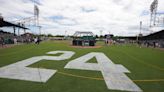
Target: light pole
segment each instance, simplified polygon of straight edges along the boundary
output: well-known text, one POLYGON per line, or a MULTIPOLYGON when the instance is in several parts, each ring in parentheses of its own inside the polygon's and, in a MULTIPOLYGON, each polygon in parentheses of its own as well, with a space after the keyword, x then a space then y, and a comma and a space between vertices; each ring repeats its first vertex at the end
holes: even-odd
POLYGON ((142 34, 141 35, 142 25, 142 21, 140 21, 140 27, 139 34, 137 34, 137 40, 138 42, 139 38, 142 34))
POLYGON ((140 21, 140 33, 138 34, 141 34, 142 26, 142 21, 140 21))
POLYGON ((67 31, 65 31, 65 38, 67 35, 67 31))
POLYGON ((100 30, 100 36, 102 36, 102 32, 104 31, 100 30))
MULTIPOLYGON (((143 37, 142 36, 142 32, 141 34, 142 28, 142 21, 140 21, 140 29, 139 38, 143 37)), ((140 40, 141 40, 141 39, 140 38, 140 40)))
POLYGON ((39 34, 41 35, 41 26, 38 26, 39 30, 39 34))

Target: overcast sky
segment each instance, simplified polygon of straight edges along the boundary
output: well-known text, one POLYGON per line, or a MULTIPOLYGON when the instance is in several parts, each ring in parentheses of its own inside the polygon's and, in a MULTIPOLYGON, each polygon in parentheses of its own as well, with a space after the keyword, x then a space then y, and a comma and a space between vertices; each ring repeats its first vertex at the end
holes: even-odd
MULTIPOLYGON (((42 33, 48 34, 50 33, 54 35, 61 34, 59 35, 64 35, 65 33, 71 35, 77 31, 91 31, 95 34, 96 34, 100 35, 100 31, 102 30, 102 34, 106 34, 110 33, 116 35, 130 36, 134 36, 139 33, 139 26, 140 21, 143 21, 143 28, 142 33, 145 34, 150 33, 149 27, 150 13, 150 4, 151 4, 153 0, 36 0, 38 6, 40 11, 39 18, 40 25, 42 26, 42 33)), ((0 12, 6 21, 13 21, 33 16, 34 9, 34 5, 33 0, 0 0, 0 12)), ((158 0, 159 4, 158 5, 158 13, 161 13, 160 17, 163 16, 164 12, 164 0, 158 0)), ((35 30, 29 25, 33 23, 26 23, 26 25, 32 30, 28 30, 34 33, 38 33, 38 30, 33 31, 35 30)), ((8 30, 10 29, 5 29, 8 30)))

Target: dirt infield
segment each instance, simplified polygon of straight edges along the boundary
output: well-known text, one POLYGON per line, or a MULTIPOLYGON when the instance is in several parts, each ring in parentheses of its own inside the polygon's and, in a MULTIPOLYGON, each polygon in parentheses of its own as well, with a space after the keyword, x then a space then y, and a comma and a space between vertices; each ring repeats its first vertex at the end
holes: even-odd
POLYGON ((155 48, 163 51, 164 51, 164 48, 155 48))
POLYGON ((2 48, 6 49, 4 48, 10 48, 21 44, 7 44, 3 45, 4 46, 0 45, 0 48, 4 49, 2 48))
POLYGON ((101 48, 103 46, 76 46, 70 45, 71 47, 76 48, 101 48))

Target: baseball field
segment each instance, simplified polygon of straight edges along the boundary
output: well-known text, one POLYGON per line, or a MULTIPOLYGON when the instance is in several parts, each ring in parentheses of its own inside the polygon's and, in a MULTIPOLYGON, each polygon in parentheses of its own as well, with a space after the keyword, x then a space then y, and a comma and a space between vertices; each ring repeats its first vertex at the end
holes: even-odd
MULTIPOLYGON (((92 69, 93 70, 86 69, 86 66, 84 69, 66 68, 66 66, 69 62, 73 62, 88 54, 93 52, 95 53, 102 54, 106 57, 111 61, 113 65, 121 65, 128 70, 122 73, 130 80, 141 90, 138 91, 149 92, 164 92, 164 51, 159 49, 149 48, 143 47, 141 48, 135 45, 127 44, 119 45, 115 45, 105 46, 103 42, 99 42, 96 44, 100 47, 96 48, 72 47, 70 41, 46 41, 38 45, 34 44, 27 44, 19 45, 8 48, 0 48, 0 92, 126 92, 130 91, 123 87, 122 89, 115 86, 116 90, 115 88, 109 86, 111 81, 117 81, 117 78, 104 78, 104 72, 92 69), (47 59, 40 59, 36 62, 22 66, 27 68, 18 69, 23 72, 18 72, 24 74, 13 73, 15 68, 17 63, 23 61, 21 60, 26 60, 28 63, 28 59, 35 57, 47 56, 52 57, 59 57, 63 54, 59 51, 64 51, 74 52, 69 58, 58 60, 46 58, 47 59), (38 70, 37 74, 40 78, 31 78, 36 74, 26 71, 22 70, 28 68, 38 70), (59 53, 52 54, 47 54, 47 52, 51 52, 54 51, 58 51, 59 53), (44 76, 42 76, 42 70, 44 70, 44 76), (22 77, 25 76, 26 78, 22 77), (10 68, 7 67, 10 66, 10 68), (51 75, 48 74, 51 73, 51 75)), ((93 64, 97 65, 104 60, 103 58, 98 60, 95 57, 91 58, 84 63, 89 64, 93 64)), ((126 84, 126 80, 125 80, 118 75, 120 83, 126 84)), ((114 71, 111 70, 112 74, 116 74, 112 72, 114 71)), ((103 64, 102 66, 103 70, 103 64)), ((109 68, 110 70, 110 65, 109 68)))

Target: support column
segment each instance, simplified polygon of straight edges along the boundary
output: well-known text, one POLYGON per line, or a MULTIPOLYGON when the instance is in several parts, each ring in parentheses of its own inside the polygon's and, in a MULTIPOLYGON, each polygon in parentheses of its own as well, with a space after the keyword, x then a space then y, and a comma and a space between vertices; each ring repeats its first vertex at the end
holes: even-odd
POLYGON ((16 34, 15 29, 16 31, 15 27, 16 26, 13 27, 14 33, 14 37, 16 34))

